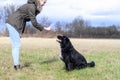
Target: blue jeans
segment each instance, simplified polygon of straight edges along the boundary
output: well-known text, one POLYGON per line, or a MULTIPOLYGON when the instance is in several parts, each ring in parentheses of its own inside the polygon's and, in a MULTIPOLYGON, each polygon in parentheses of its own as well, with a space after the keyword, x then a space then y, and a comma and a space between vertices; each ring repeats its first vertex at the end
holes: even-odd
POLYGON ((20 50, 21 46, 20 36, 18 32, 14 27, 7 23, 6 24, 7 28, 9 32, 9 34, 12 44, 12 53, 14 65, 19 65, 19 60, 20 56, 19 58, 20 54, 20 50))

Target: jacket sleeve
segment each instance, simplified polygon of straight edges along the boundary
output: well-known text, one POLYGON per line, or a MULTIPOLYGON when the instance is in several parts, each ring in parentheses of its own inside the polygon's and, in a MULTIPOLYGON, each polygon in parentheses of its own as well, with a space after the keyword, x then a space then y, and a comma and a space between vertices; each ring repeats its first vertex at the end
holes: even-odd
POLYGON ((36 28, 41 31, 43 30, 43 26, 39 24, 38 23, 36 19, 35 12, 35 11, 34 7, 30 7, 28 10, 28 14, 32 23, 32 25, 36 28))

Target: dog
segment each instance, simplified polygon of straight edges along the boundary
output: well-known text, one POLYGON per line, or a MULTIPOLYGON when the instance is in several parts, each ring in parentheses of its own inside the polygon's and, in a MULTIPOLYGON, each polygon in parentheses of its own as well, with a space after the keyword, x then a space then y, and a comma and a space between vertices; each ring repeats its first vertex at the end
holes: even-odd
POLYGON ((95 62, 93 61, 92 61, 89 63, 88 64, 84 56, 77 51, 73 46, 70 40, 67 36, 58 35, 57 38, 57 42, 60 43, 61 51, 60 59, 65 63, 66 71, 70 71, 76 69, 82 69, 88 67, 94 67, 95 66, 95 62))

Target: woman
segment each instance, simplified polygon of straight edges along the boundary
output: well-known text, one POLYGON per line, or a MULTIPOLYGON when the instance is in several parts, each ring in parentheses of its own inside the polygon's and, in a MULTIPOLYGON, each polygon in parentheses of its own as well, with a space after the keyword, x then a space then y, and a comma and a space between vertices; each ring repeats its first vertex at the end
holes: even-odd
POLYGON ((28 0, 28 2, 20 7, 20 8, 15 11, 17 12, 12 13, 14 14, 9 15, 8 19, 6 21, 7 28, 9 32, 9 34, 12 44, 12 53, 14 64, 14 69, 16 70, 20 68, 19 58, 21 45, 20 36, 21 33, 24 33, 25 27, 27 21, 31 21, 34 27, 41 31, 43 30, 43 29, 48 31, 52 29, 51 28, 50 26, 48 27, 43 27, 42 25, 38 24, 37 19, 36 21, 36 16, 40 13, 42 8, 46 2, 48 0, 28 0))

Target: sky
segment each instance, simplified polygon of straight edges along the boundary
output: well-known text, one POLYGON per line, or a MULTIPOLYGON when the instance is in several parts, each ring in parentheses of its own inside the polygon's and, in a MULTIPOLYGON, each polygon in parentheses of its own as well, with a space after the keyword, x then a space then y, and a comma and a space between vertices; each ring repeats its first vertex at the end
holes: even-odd
MULTIPOLYGON (((47 0, 47 2, 43 8, 42 12, 37 16, 45 16, 49 18, 50 20, 55 21, 62 21, 67 22, 71 21, 77 17, 79 16, 83 18, 85 20, 89 21, 91 25, 99 26, 100 25, 114 25, 112 24, 119 25, 120 23, 120 0, 47 0)), ((2 3, 0 3, 0 5, 7 5, 13 3, 11 4, 20 5, 24 4, 28 1, 26 0, 0 0, 0 2, 4 2, 2 3)))

